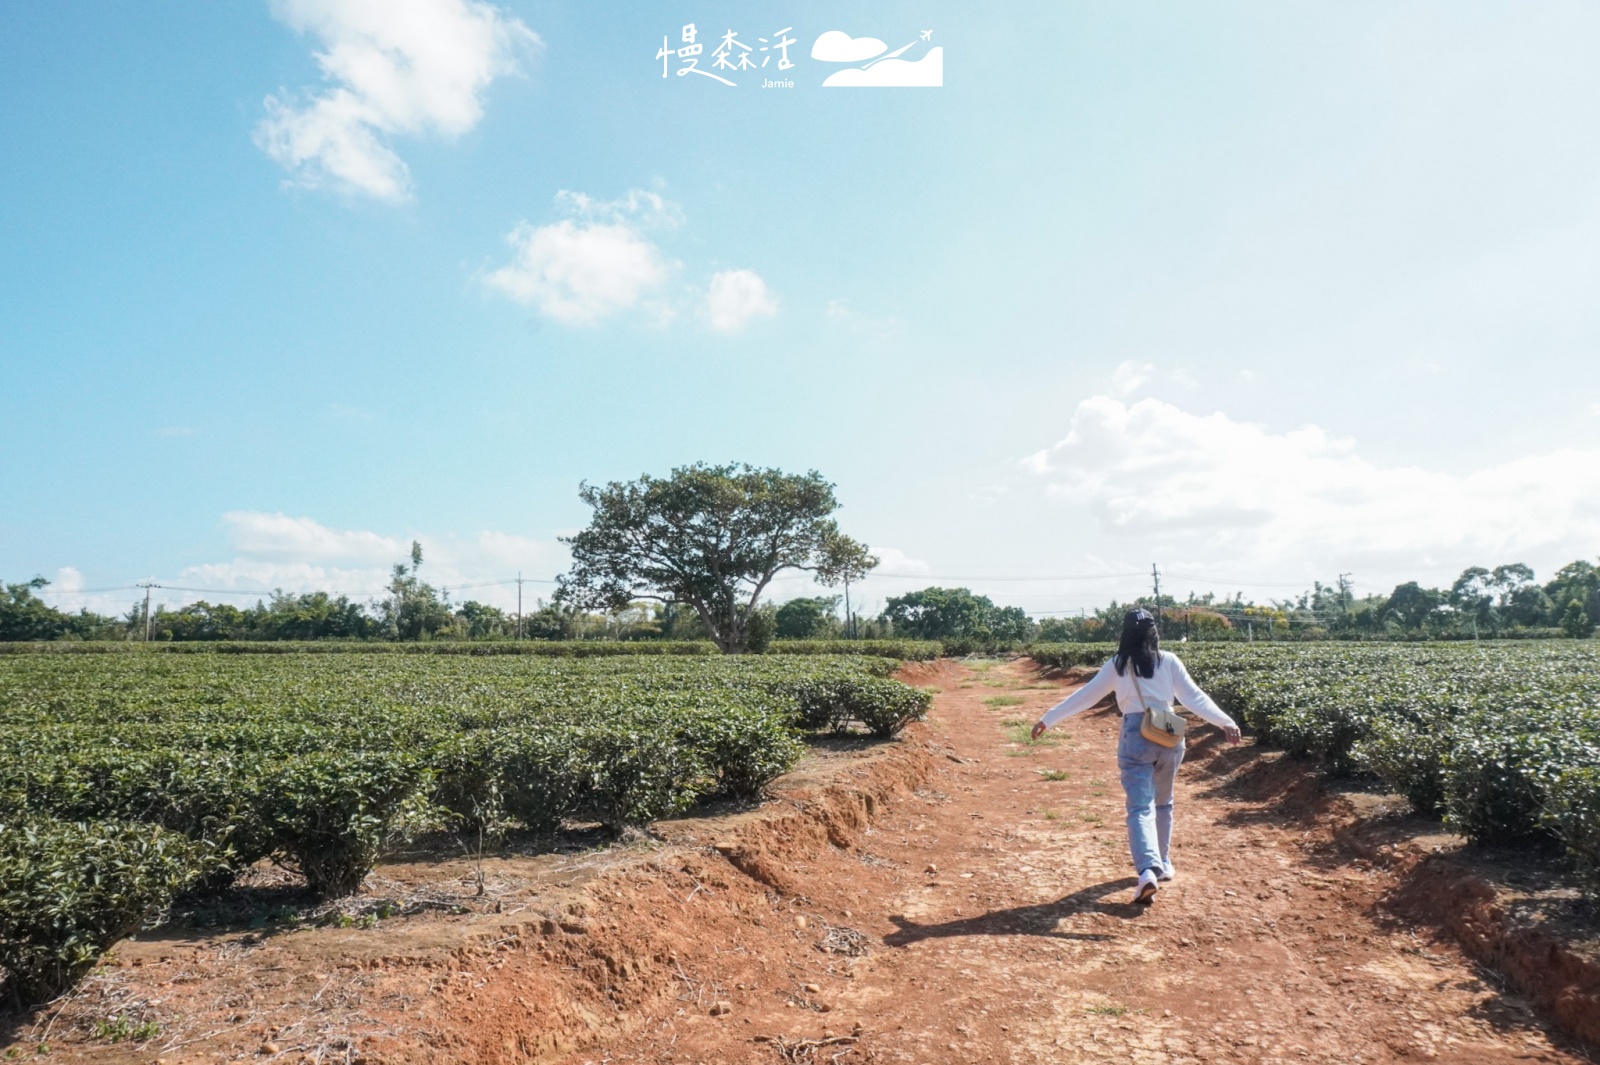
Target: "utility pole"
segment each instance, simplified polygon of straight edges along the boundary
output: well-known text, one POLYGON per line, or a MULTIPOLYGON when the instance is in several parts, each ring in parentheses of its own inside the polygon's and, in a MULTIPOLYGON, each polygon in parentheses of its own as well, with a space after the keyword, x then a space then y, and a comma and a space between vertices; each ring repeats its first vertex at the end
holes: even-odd
POLYGON ((151 638, 151 628, 152 622, 150 606, 151 589, 162 587, 154 582, 146 582, 138 586, 145 589, 144 608, 144 642, 149 642, 151 638))
POLYGON ((1155 606, 1155 612, 1158 626, 1162 620, 1161 605, 1160 581, 1158 568, 1156 564, 1152 562, 1152 575, 1154 584, 1155 606))
POLYGON ((516 580, 517 588, 517 607, 516 640, 522 640, 523 623, 522 592, 523 580, 520 570, 516 580))

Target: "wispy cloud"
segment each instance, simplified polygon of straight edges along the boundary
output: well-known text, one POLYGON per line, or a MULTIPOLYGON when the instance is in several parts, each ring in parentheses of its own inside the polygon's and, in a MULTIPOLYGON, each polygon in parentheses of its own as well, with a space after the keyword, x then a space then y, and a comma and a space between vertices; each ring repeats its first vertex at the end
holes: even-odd
POLYGON ((291 183, 307 187, 329 187, 394 203, 406 199, 412 187, 408 167, 388 143, 394 135, 457 136, 473 128, 483 116, 482 93, 494 79, 517 71, 519 57, 539 45, 539 37, 522 22, 496 6, 476 0, 272 0, 273 17, 318 42, 315 58, 329 84, 320 91, 267 95, 265 116, 254 129, 257 145, 291 174, 291 183))

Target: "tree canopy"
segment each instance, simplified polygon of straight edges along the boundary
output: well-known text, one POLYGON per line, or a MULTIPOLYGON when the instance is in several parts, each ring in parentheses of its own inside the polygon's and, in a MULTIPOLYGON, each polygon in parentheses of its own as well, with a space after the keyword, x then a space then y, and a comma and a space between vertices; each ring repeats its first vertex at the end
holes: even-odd
POLYGON ((564 541, 573 554, 573 568, 559 579, 556 600, 587 608, 616 609, 634 600, 649 599, 692 607, 709 636, 726 653, 746 651, 756 625, 759 599, 775 576, 786 570, 812 571, 826 581, 877 563, 861 544, 843 535, 831 516, 838 508, 833 486, 814 471, 799 475, 742 464, 714 465, 699 463, 674 469, 666 479, 645 475, 634 481, 581 486, 580 498, 594 510, 589 527, 564 541))
POLYGON ((1028 639, 1032 635, 1033 623, 1020 607, 999 607, 986 596, 975 595, 968 589, 932 587, 888 599, 882 616, 894 624, 895 632, 924 639, 972 638, 981 640, 1016 641, 1028 639))

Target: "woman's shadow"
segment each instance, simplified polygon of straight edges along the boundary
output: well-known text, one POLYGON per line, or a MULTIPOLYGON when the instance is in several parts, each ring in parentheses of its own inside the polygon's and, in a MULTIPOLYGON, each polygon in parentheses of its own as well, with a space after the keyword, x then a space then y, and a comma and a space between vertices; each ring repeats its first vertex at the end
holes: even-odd
POLYGON ((1054 902, 1015 907, 943 923, 922 925, 897 914, 889 918, 900 929, 884 938, 885 946, 903 947, 925 939, 969 935, 1030 935, 1069 940, 1102 941, 1116 938, 1107 934, 1066 932, 1056 929, 1062 918, 1085 912, 1098 912, 1125 919, 1135 919, 1148 912, 1148 906, 1105 901, 1105 897, 1117 892, 1130 891, 1138 881, 1130 877, 1086 887, 1054 902))

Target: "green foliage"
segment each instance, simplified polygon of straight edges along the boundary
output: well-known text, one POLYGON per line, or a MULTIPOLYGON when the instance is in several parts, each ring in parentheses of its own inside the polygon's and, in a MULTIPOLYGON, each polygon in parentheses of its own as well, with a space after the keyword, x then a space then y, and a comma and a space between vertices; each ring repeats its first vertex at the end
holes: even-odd
POLYGON ((26 583, 0 584, 0 641, 24 641, 57 640, 65 637, 86 635, 81 619, 64 614, 51 607, 34 593, 50 584, 44 577, 36 577, 26 583))
POLYGON ((451 625, 452 613, 447 602, 433 587, 420 579, 419 571, 424 557, 420 543, 413 541, 410 554, 411 564, 409 568, 403 563, 395 564, 389 588, 389 597, 380 604, 382 629, 391 639, 418 640, 432 637, 451 625))
POLYGON ((1591 897, 1600 900, 1600 769, 1595 766, 1569 768, 1558 775, 1549 785, 1544 818, 1546 826, 1561 840, 1585 881, 1591 897))
POLYGON ((898 660, 863 656, 709 656, 705 653, 555 657, 544 654, 420 654, 379 644, 376 654, 188 653, 14 654, 0 657, 0 813, 13 828, 0 838, 0 908, 1 961, 30 996, 71 978, 98 952, 182 885, 223 883, 236 870, 269 855, 299 868, 313 892, 330 896, 356 890, 391 839, 449 824, 473 830, 516 821, 547 832, 567 818, 599 820, 616 831, 673 815, 707 795, 753 798, 800 757, 803 727, 840 728, 855 722, 884 737, 924 714, 932 695, 890 679, 898 660), (64 946, 26 929, 28 908, 63 913, 64 946), (58 884, 56 903, 39 894, 48 886, 15 879, 33 867, 58 884), (113 867, 94 864, 91 844, 101 844, 113 867))
POLYGON ((1112 643, 1041 643, 1028 646, 1026 652, 1038 665, 1047 668, 1063 669, 1074 668, 1098 668, 1116 653, 1117 645, 1112 643))
POLYGON ((330 897, 354 893, 375 864, 385 843, 412 830, 432 823, 426 798, 434 773, 408 753, 336 750, 300 753, 263 770, 253 783, 252 806, 274 848, 294 861, 315 895, 330 897))
POLYGON ((839 596, 798 598, 787 601, 778 608, 775 619, 776 627, 775 636, 780 639, 813 639, 830 635, 837 631, 838 623, 833 614, 839 603, 839 596))
POLYGON ((979 646, 994 644, 1012 644, 1027 640, 1034 634, 1034 624, 1019 607, 999 607, 985 596, 974 595, 969 589, 931 587, 887 599, 882 617, 894 626, 895 631, 922 639, 942 640, 949 644, 954 641, 972 641, 979 646))
POLYGON ((1573 599, 1568 604, 1561 618, 1560 625, 1563 631, 1568 637, 1576 639, 1587 638, 1593 634, 1595 625, 1579 600, 1573 599))
POLYGON ((938 641, 929 641, 894 639, 866 640, 779 640, 774 641, 767 649, 767 654, 832 655, 864 655, 911 661, 930 661, 942 657, 943 647, 938 641))
MULTIPOLYGON (((385 655, 460 656, 472 657, 513 656, 565 658, 716 655, 717 647, 708 641, 615 641, 593 640, 548 641, 529 640, 478 643, 459 641, 408 643, 329 641, 235 641, 199 644, 119 642, 22 643, 0 644, 0 655, 121 655, 125 656, 316 655, 356 654, 370 656, 385 655)), ((846 647, 871 646, 869 641, 846 647)))
POLYGON ((845 731, 854 722, 859 722, 875 735, 885 737, 894 735, 912 721, 923 719, 932 703, 932 691, 911 687, 888 679, 869 677, 824 677, 818 676, 786 685, 787 692, 798 702, 801 723, 807 728, 845 731))
POLYGON ((763 605, 755 610, 751 616, 744 650, 753 653, 765 653, 772 643, 776 634, 776 610, 769 605, 763 605))
POLYGON ((142 925, 169 904, 174 895, 205 875, 213 856, 211 848, 155 826, 117 822, 72 823, 32 816, 0 823, 0 965, 8 975, 7 991, 20 1005, 44 1001, 62 992, 92 967, 107 948, 142 925))
POLYGON ((665 479, 645 475, 636 481, 582 486, 579 495, 594 511, 588 528, 568 539, 574 568, 560 579, 557 601, 587 608, 618 608, 641 598, 691 606, 710 636, 724 652, 748 650, 755 626, 764 625, 758 610, 760 596, 776 574, 789 569, 811 570, 827 581, 870 560, 862 546, 842 535, 830 515, 839 507, 830 484, 814 471, 799 476, 743 465, 714 466, 702 463, 677 468, 665 479))
POLYGON ((153 1020, 136 1022, 126 1017, 118 1016, 95 1022, 94 1033, 96 1038, 112 1043, 126 1041, 144 1042, 154 1038, 161 1033, 161 1025, 153 1020))
POLYGON ((1225 708, 1267 740, 1303 757, 1314 758, 1336 772, 1373 775, 1407 796, 1420 813, 1444 813, 1448 822, 1477 843, 1500 844, 1543 838, 1560 840, 1600 896, 1595 847, 1600 835, 1594 784, 1600 765, 1600 650, 1583 643, 1544 641, 1537 643, 1424 644, 1189 645, 1181 653, 1194 678, 1225 708))

